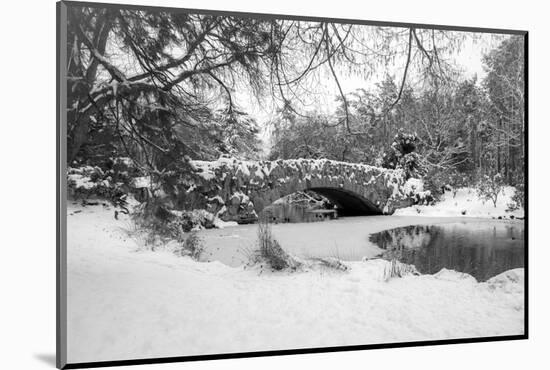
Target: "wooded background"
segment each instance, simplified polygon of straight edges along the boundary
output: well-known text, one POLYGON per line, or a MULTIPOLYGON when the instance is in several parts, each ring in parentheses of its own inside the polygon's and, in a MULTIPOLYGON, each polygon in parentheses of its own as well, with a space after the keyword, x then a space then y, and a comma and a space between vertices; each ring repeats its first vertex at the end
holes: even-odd
POLYGON ((186 170, 186 158, 213 160, 223 154, 252 159, 325 158, 395 168, 405 168, 411 176, 424 177, 433 190, 445 184, 468 185, 498 174, 506 184, 522 187, 524 182, 524 36, 503 36, 499 45, 482 57, 487 74, 482 80, 467 77, 452 61, 467 38, 475 38, 477 34, 417 28, 379 27, 324 22, 268 19, 70 6, 68 21, 68 165, 88 164, 103 166, 115 157, 131 157, 142 172, 160 177, 186 170), (329 113, 309 110, 307 102, 324 77, 331 80, 335 88, 336 109, 329 113), (237 100, 237 94, 247 92, 262 105, 266 98, 277 103, 278 110, 269 122, 258 122, 237 100), (373 88, 363 88, 347 94, 342 88, 342 78, 368 79, 387 69, 386 77, 373 88), (263 150, 259 136, 261 126, 267 124, 271 133, 268 154, 263 150), (403 63, 399 73, 387 67, 391 63, 403 63))

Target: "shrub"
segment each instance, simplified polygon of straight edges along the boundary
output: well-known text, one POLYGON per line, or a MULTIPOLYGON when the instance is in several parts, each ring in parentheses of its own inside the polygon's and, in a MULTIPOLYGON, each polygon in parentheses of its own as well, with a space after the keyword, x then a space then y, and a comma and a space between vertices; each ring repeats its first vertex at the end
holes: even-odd
POLYGON ((181 223, 181 219, 162 207, 158 207, 153 210, 149 207, 142 205, 132 216, 132 227, 126 230, 128 236, 135 240, 138 245, 145 248, 153 250, 160 246, 164 246, 175 243, 178 246, 172 251, 179 256, 189 256, 196 260, 199 259, 204 251, 204 246, 203 241, 195 230, 188 233, 184 233, 181 223))
POLYGON ((384 154, 382 158, 382 167, 393 169, 403 169, 407 179, 413 177, 421 178, 427 173, 422 159, 419 154, 415 152, 417 144, 419 140, 416 134, 405 133, 401 128, 396 135, 389 149, 384 154))
POLYGON ((458 189, 462 187, 466 187, 470 182, 469 175, 460 172, 453 168, 443 169, 432 167, 425 177, 424 182, 424 188, 430 191, 436 199, 446 191, 451 191, 454 198, 458 189))
POLYGON ((184 237, 184 231, 181 224, 181 220, 176 215, 171 212, 158 200, 151 200, 151 201, 144 203, 138 208, 135 211, 132 216, 133 220, 137 226, 150 234, 152 238, 157 237, 164 241, 175 240, 179 242, 183 241, 184 237))
POLYGON ((498 197, 502 190, 503 190, 504 184, 502 177, 498 172, 494 176, 485 175, 481 178, 476 187, 478 196, 485 201, 491 200, 495 208, 498 200, 498 197))
POLYGON ((522 178, 522 181, 517 183, 515 187, 515 192, 513 196, 512 195, 512 200, 515 204, 517 208, 524 208, 525 198, 525 185, 522 178))
POLYGON ((87 165, 72 167, 67 168, 67 186, 69 195, 77 199, 81 198, 85 199, 93 197, 97 197, 110 200, 116 207, 121 195, 135 192, 133 185, 134 176, 139 176, 138 170, 128 164, 129 159, 121 158, 114 158, 95 166, 87 165))
POLYGON ((184 256, 188 255, 195 260, 199 260, 201 256, 204 251, 204 246, 203 241, 200 237, 197 232, 193 231, 193 232, 189 233, 185 239, 180 243, 180 247, 175 250, 174 249, 174 253, 179 256, 184 256))
POLYGON ((278 242, 278 241, 273 238, 270 224, 263 218, 258 224, 258 249, 254 257, 253 263, 264 262, 269 266, 275 270, 281 270, 289 268, 296 269, 300 264, 287 253, 283 249, 278 242))

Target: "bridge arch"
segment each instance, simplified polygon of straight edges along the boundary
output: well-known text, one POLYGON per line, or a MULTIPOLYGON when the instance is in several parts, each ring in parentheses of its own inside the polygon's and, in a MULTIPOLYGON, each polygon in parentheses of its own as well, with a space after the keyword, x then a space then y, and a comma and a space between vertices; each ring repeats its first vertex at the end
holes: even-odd
POLYGON ((337 206, 339 215, 346 216, 371 215, 378 215, 383 214, 383 210, 367 198, 368 194, 364 194, 360 193, 361 189, 357 189, 357 187, 346 187, 344 183, 331 181, 309 181, 301 182, 287 186, 282 186, 278 188, 265 191, 254 192, 251 199, 254 205, 255 212, 259 214, 267 207, 271 205, 279 199, 297 192, 302 191, 309 190, 323 196, 337 206))
POLYGON ((310 188, 309 190, 313 191, 323 196, 332 202, 332 203, 337 205, 339 215, 346 216, 373 215, 379 215, 383 213, 381 210, 370 201, 361 195, 345 189, 337 188, 324 187, 322 188, 310 188))

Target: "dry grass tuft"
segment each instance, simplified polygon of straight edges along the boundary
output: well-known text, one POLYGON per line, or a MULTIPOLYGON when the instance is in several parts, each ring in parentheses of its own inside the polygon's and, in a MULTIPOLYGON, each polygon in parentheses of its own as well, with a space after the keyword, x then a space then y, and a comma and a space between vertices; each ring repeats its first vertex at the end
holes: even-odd
POLYGON ((272 234, 270 225, 267 221, 262 219, 258 224, 258 248, 252 256, 252 264, 265 263, 274 270, 295 269, 302 265, 286 252, 282 248, 277 240, 275 240, 272 234))
POLYGON ((310 259, 316 262, 316 263, 324 268, 332 270, 341 271, 348 271, 349 267, 343 263, 340 259, 336 258, 328 257, 315 257, 310 259))
POLYGON ((390 260, 384 267, 383 278, 384 281, 388 281, 393 278, 400 278, 409 275, 420 275, 415 266, 406 264, 400 262, 395 259, 390 260))

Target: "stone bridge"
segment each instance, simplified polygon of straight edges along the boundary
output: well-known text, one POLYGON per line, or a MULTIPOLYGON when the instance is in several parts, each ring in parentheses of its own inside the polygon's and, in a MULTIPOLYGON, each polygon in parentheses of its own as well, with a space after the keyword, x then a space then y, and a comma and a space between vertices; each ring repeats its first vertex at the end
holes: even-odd
POLYGON ((413 204, 414 186, 407 182, 402 171, 385 169, 362 164, 350 163, 321 159, 306 159, 267 161, 245 161, 223 157, 215 161, 190 161, 192 170, 180 179, 176 186, 176 201, 175 208, 188 210, 197 209, 204 209, 225 221, 239 221, 256 217, 264 208, 280 198, 298 191, 310 190, 322 195, 337 205, 339 214, 344 215, 361 215, 392 214, 396 209, 413 204))

